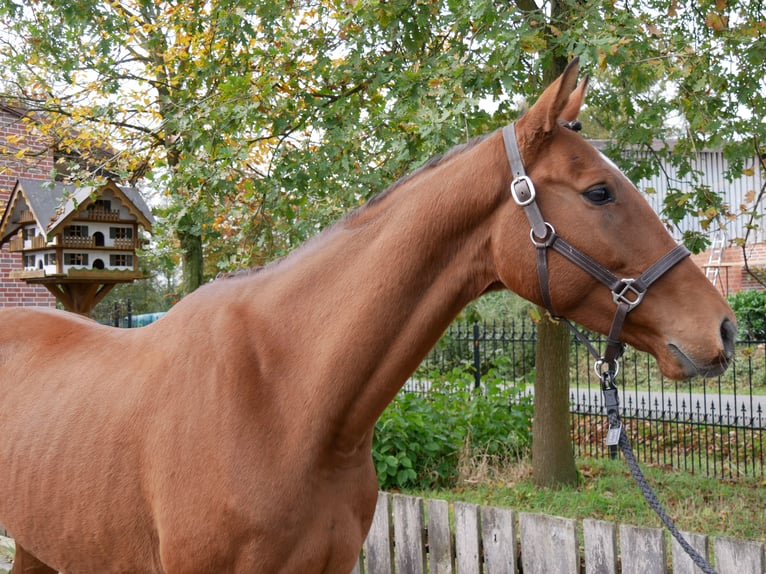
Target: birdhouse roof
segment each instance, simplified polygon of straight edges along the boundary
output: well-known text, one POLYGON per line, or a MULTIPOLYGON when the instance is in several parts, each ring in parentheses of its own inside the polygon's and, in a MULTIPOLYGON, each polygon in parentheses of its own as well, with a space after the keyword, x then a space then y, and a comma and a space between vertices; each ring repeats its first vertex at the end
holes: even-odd
POLYGON ((25 204, 32 213, 38 227, 47 235, 54 234, 62 226, 73 219, 79 211, 99 198, 107 189, 111 189, 116 196, 122 199, 123 203, 147 231, 151 231, 154 219, 148 206, 138 190, 132 187, 119 186, 110 181, 100 186, 77 186, 44 180, 20 178, 16 183, 0 220, 0 245, 16 233, 21 226, 14 214, 25 204), (23 198, 23 202, 18 201, 23 198))

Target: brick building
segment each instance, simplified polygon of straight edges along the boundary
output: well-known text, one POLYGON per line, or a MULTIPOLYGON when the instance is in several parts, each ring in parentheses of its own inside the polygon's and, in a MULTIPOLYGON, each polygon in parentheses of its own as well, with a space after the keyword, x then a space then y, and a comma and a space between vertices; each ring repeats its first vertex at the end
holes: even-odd
MULTIPOLYGON (((745 269, 743 249, 737 245, 723 248, 719 262, 712 249, 691 257, 706 273, 711 278, 716 271, 718 276, 715 284, 724 295, 734 294, 740 291, 755 290, 764 290, 763 284, 745 269)), ((766 243, 760 242, 749 244, 745 247, 749 269, 762 281, 766 281, 766 243)))
MULTIPOLYGON (((35 135, 24 112, 0 102, 0 210, 5 206, 18 178, 49 180, 54 168, 54 153, 43 139, 35 135), (30 150, 24 154, 18 150, 30 150)), ((22 253, 11 253, 7 245, 0 248, 0 307, 25 306, 55 306, 56 299, 41 285, 31 285, 9 277, 12 270, 22 267, 22 253)))

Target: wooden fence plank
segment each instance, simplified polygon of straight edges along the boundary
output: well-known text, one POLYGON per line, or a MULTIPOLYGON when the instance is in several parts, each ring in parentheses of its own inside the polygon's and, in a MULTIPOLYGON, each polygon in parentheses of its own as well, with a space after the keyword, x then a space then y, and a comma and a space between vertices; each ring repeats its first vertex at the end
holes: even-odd
POLYGON ((454 574, 453 548, 452 535, 449 522, 449 503, 443 500, 428 500, 427 504, 428 522, 428 528, 429 570, 430 574, 454 574))
POLYGON ((478 505, 459 502, 455 502, 454 506, 455 518, 455 529, 456 533, 455 540, 457 573, 462 574, 481 574, 481 562, 479 540, 479 528, 478 505))
MULTIPOLYGON (((424 526, 424 502, 421 498, 380 493, 375 513, 363 551, 364 560, 356 564, 351 574, 424 574, 428 565, 430 574, 511 574, 521 568, 525 574, 579 574, 580 562, 576 520, 524 512, 520 515, 521 565, 518 564, 514 511, 458 502, 454 503, 455 517, 455 533, 449 531, 449 504, 442 500, 428 500, 428 530, 424 526), (426 531, 429 551, 426 556, 426 531)), ((619 530, 621 574, 666 574, 668 570, 667 541, 663 529, 621 525, 619 530)), ((712 540, 717 574, 766 574, 766 559, 763 542, 720 537, 712 540)), ((616 526, 609 522, 585 519, 583 524, 585 574, 617 574, 616 526)), ((676 542, 672 540, 673 574, 701 574, 699 570, 676 542)), ((686 540, 706 558, 709 554, 709 537, 685 532, 686 540)))
POLYGON ((425 574, 426 568, 424 508, 422 498, 395 494, 393 507, 394 513, 395 564, 397 573, 420 574, 425 574))
POLYGON ((584 558, 586 574, 617 574, 617 546, 616 525, 612 522, 590 519, 583 519, 584 558))
POLYGON ((365 561, 365 574, 393 574, 393 557, 392 530, 390 514, 390 495, 384 492, 379 492, 375 513, 364 547, 365 561))
POLYGON ((667 574, 667 559, 663 529, 621 525, 619 530, 620 536, 620 545, 622 561, 622 574, 667 574))
POLYGON ((511 509, 505 509, 489 507, 480 507, 482 545, 484 552, 484 566, 486 574, 505 574, 517 572, 516 557, 516 533, 514 513, 511 509))
POLYGON ((521 557, 522 567, 524 574, 579 574, 579 550, 576 532, 576 524, 575 520, 538 514, 520 513, 521 557))
MULTIPOLYGON (((691 558, 674 537, 671 536, 672 542, 671 548, 672 552, 673 574, 703 574, 703 571, 695 564, 691 558)), ((700 534, 680 532, 686 540, 704 559, 709 560, 709 550, 708 537, 700 534)))
POLYGON ((763 574, 766 570, 764 566, 764 543, 755 541, 747 541, 724 537, 716 537, 714 541, 714 552, 718 574, 763 574))

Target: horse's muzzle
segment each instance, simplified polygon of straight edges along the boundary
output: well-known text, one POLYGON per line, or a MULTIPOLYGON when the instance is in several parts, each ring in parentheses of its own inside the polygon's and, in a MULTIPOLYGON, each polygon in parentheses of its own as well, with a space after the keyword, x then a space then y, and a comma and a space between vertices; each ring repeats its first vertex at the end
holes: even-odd
POLYGON ((720 335, 721 349, 714 358, 705 360, 699 357, 690 357, 680 346, 673 343, 668 344, 671 353, 681 364, 685 379, 696 376, 711 377, 722 374, 730 365, 734 357, 737 328, 735 323, 730 318, 725 318, 722 322, 720 328, 720 335))

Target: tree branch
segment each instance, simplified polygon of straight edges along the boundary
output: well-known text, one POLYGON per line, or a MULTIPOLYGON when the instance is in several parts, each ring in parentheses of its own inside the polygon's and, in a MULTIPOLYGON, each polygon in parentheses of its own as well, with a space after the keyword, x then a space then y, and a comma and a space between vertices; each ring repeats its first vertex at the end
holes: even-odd
MULTIPOLYGON (((755 219, 758 212, 757 208, 766 194, 766 182, 764 182, 754 202, 749 219, 745 227, 746 231, 740 247, 741 247, 745 271, 762 286, 766 287, 766 283, 763 278, 756 273, 750 266, 747 251, 747 241, 751 232, 755 227, 755 219)), ((757 139, 753 137, 753 144, 755 155, 758 159, 761 173, 766 173, 766 156, 760 151, 757 139)))

